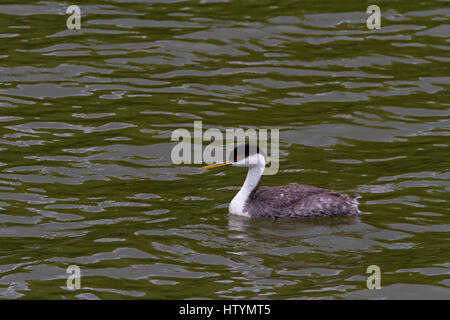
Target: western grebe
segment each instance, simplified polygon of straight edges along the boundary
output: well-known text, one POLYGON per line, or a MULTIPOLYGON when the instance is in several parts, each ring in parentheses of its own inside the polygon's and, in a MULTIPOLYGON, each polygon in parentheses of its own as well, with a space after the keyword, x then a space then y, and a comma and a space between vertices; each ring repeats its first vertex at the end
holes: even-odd
POLYGON ((252 218, 307 218, 341 216, 355 216, 359 214, 357 199, 361 197, 357 194, 341 194, 334 191, 307 185, 295 184, 273 187, 266 187, 258 191, 258 189, 266 164, 266 158, 258 146, 246 144, 243 144, 236 147, 230 155, 230 160, 222 163, 205 166, 199 169, 207 169, 227 165, 231 165, 237 167, 249 167, 248 172, 244 184, 229 204, 229 213, 252 218))

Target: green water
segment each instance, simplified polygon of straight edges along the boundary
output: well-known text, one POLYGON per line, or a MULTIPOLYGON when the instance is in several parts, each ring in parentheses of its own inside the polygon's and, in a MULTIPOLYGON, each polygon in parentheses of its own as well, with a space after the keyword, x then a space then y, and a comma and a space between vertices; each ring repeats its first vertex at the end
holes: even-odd
POLYGON ((368 1, 83 1, 75 3, 20 1, 20 5, 2 0, 0 9, 0 299, 166 299, 211 298, 215 299, 366 298, 400 299, 405 298, 450 299, 449 139, 450 119, 449 35, 450 31, 448 1, 381 1, 381 30, 368 30, 366 25, 368 1), (280 129, 280 167, 277 174, 263 177, 262 185, 273 186, 297 182, 335 190, 360 193, 361 219, 323 219, 294 221, 252 220, 228 216, 228 204, 244 180, 246 170, 234 167, 200 171, 197 165, 173 165, 170 155, 175 144, 170 138, 173 130, 185 128, 192 131, 195 120, 201 120, 204 128, 280 129), (79 4, 82 14, 80 30, 66 30, 67 6, 79 4), (369 265, 379 265, 381 272, 381 290, 368 290, 366 283, 369 265), (69 265, 79 265, 81 272, 81 289, 69 290, 66 283, 69 265))

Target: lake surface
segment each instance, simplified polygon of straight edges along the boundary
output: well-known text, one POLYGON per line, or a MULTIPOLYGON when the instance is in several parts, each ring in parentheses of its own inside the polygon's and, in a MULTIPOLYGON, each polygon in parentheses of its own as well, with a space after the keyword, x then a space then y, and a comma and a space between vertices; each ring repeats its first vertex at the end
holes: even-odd
POLYGON ((402 299, 450 299, 450 170, 449 134, 450 130, 450 9, 447 1, 377 1, 381 9, 381 30, 369 30, 366 25, 368 1, 181 1, 81 1, 81 30, 66 29, 68 3, 45 1, 1 1, 0 13, 0 299, 185 299, 189 298, 238 299, 402 299), (172 131, 181 127, 193 131, 194 121, 202 121, 204 128, 280 129, 280 158, 278 174, 264 176, 262 185, 273 186, 296 182, 361 195, 361 217, 290 221, 256 220, 228 216, 227 206, 245 178, 246 169, 224 168, 202 171, 199 164, 172 164, 172 131), (381 290, 369 290, 366 284, 370 264, 381 267, 381 290), (66 281, 70 264, 81 269, 81 289, 69 291, 66 281))

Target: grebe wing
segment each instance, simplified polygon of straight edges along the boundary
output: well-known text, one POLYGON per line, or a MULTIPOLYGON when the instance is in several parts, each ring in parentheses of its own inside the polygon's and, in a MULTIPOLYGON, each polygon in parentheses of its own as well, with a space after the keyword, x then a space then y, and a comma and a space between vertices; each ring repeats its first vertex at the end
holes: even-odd
POLYGON ((358 202, 355 200, 361 196, 354 194, 343 194, 330 190, 307 185, 293 184, 290 185, 265 188, 257 191, 252 199, 254 204, 259 208, 259 212, 267 216, 284 218, 288 217, 292 218, 301 217, 319 217, 345 215, 355 215, 359 213, 357 206, 358 202))
POLYGON ((288 185, 272 187, 266 187, 256 191, 254 195, 252 195, 252 200, 262 203, 264 202, 267 205, 273 207, 288 207, 310 196, 315 194, 326 193, 335 194, 337 197, 339 194, 333 191, 312 186, 299 184, 290 184, 288 185))

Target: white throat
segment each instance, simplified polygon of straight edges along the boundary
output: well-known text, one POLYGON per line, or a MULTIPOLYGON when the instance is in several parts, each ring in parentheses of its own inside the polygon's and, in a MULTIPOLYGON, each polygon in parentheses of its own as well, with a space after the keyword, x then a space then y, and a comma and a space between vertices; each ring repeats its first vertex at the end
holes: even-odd
POLYGON ((265 161, 263 155, 257 154, 258 160, 256 165, 249 167, 248 173, 244 183, 239 192, 235 196, 230 203, 229 208, 229 212, 232 214, 249 217, 250 215, 244 209, 249 197, 252 192, 258 185, 265 168, 265 161))

